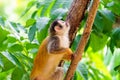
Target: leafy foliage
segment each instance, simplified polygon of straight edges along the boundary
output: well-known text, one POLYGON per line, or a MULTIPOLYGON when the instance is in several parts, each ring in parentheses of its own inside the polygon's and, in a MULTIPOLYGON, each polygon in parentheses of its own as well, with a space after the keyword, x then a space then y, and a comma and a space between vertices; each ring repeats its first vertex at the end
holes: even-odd
MULTIPOLYGON (((26 16, 27 12, 29 12, 31 8, 35 7, 35 9, 28 15, 32 16, 25 22, 26 24, 25 25, 7 20, 7 18, 0 16, 0 80, 29 80, 29 75, 33 65, 33 60, 41 43, 43 40, 48 34, 48 26, 49 28, 51 22, 55 19, 65 19, 67 15, 70 6, 73 0, 31 0, 28 4, 26 8, 20 16, 21 18, 25 16, 26 16)), ((120 72, 120 48, 120 30, 119 26, 115 26, 119 28, 114 28, 113 26, 116 22, 116 17, 120 15, 120 10, 119 0, 101 0, 100 6, 96 16, 91 34, 89 41, 85 50, 85 53, 81 62, 80 62, 74 75, 74 80, 110 80, 114 79, 115 80, 119 80, 120 78, 119 76, 120 72)), ((72 46, 72 50, 75 51, 78 43, 82 34, 82 33, 86 19, 84 19, 82 23, 82 28, 79 30, 72 46)), ((66 62, 65 67, 64 65, 65 70, 67 70, 69 63, 66 62)))

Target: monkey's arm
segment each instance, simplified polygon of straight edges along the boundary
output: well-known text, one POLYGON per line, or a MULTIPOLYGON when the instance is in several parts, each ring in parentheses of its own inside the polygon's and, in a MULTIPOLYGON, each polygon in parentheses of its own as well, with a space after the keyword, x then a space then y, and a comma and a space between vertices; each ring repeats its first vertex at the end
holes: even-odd
POLYGON ((71 60, 73 56, 73 53, 71 49, 70 48, 66 48, 68 49, 65 49, 66 53, 63 58, 63 60, 71 60))

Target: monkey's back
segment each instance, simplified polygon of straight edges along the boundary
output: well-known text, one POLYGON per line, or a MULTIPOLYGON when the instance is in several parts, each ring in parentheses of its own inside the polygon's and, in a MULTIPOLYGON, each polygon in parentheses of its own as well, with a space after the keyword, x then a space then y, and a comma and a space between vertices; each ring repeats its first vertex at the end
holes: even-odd
POLYGON ((33 79, 37 78, 39 80, 47 80, 45 79, 49 80, 48 79, 55 71, 61 59, 63 58, 64 54, 65 53, 61 54, 48 53, 47 47, 49 40, 48 42, 49 38, 48 36, 42 43, 40 46, 39 50, 35 58, 34 63, 33 69, 31 73, 31 79, 35 80, 33 79))

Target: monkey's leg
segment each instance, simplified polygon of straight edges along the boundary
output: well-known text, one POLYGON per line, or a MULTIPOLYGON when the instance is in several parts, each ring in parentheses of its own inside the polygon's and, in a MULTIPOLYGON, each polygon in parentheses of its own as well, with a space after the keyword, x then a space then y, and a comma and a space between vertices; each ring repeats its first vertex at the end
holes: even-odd
POLYGON ((64 72, 64 71, 63 67, 57 67, 55 72, 54 73, 48 80, 63 80, 64 72))

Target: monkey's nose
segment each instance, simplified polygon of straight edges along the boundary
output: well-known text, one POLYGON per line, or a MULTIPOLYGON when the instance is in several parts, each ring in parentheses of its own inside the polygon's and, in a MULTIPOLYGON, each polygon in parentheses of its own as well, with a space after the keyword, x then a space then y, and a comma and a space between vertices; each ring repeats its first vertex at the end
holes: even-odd
POLYGON ((68 28, 68 22, 65 22, 65 24, 68 28))

